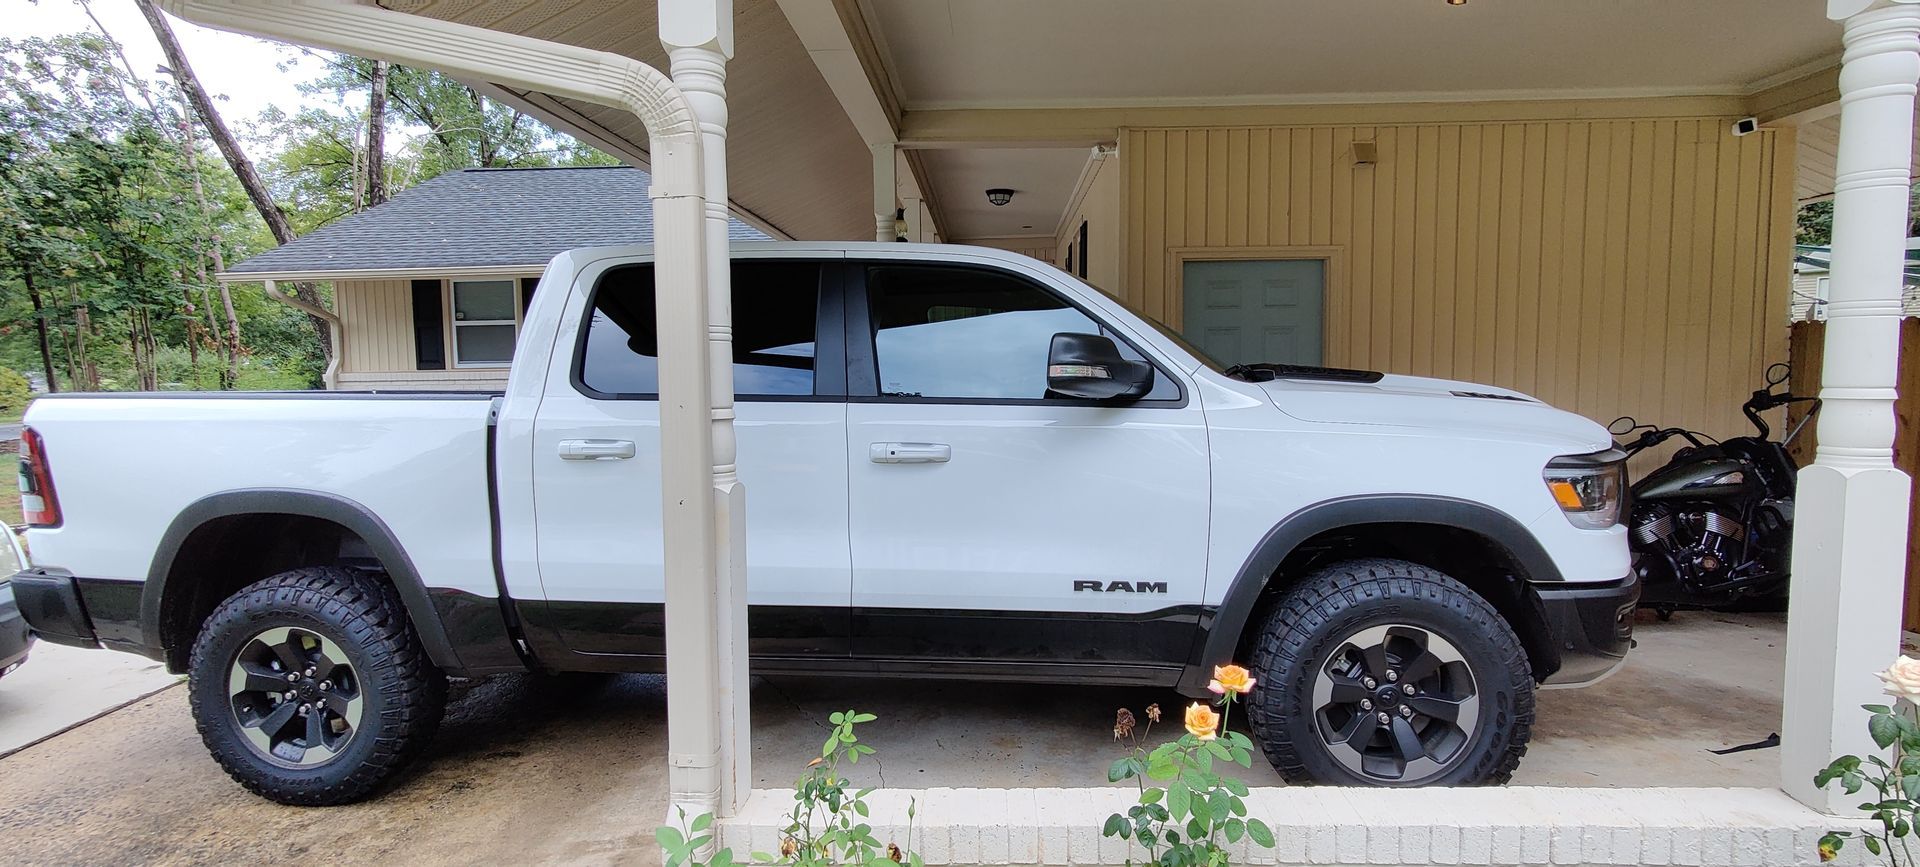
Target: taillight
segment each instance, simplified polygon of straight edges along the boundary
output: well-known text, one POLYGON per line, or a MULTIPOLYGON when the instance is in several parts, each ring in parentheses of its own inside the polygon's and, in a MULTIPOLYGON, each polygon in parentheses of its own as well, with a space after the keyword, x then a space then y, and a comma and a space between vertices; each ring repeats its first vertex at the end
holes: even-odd
POLYGON ((39 433, 29 426, 21 431, 19 470, 19 484, 24 522, 31 527, 58 527, 61 522, 60 510, 46 456, 44 443, 39 433))

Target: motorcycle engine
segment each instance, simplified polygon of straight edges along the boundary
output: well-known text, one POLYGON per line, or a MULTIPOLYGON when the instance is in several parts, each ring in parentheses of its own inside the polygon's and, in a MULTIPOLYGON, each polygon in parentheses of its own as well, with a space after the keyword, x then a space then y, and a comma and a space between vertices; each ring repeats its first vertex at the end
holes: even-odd
POLYGON ((1709 507, 1678 509, 1664 503, 1648 503, 1635 508, 1631 534, 1634 545, 1642 550, 1664 554, 1681 581, 1698 586, 1712 585, 1725 580, 1727 571, 1738 564, 1747 530, 1736 514, 1709 507))

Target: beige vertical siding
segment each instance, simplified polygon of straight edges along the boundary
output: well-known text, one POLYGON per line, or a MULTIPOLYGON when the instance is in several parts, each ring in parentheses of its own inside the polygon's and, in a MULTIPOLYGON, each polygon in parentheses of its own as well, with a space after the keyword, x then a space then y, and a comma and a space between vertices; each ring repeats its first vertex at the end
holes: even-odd
POLYGON ((1078 243, 1080 225, 1084 222, 1088 228, 1088 244, 1093 254, 1087 263, 1087 281, 1111 293, 1121 293, 1122 234, 1121 179, 1124 169, 1119 159, 1109 158, 1098 162, 1085 194, 1075 205, 1063 222, 1055 243, 1056 249, 1051 261, 1058 265, 1065 264, 1068 245, 1078 243))
POLYGON ((342 364, 342 373, 414 371, 416 360, 412 323, 411 282, 405 279, 380 279, 376 280, 343 280, 336 283, 336 306, 346 333, 346 350, 342 364))
POLYGON ((1177 326, 1182 311, 1177 263, 1183 254, 1235 248, 1319 248, 1333 259, 1325 311, 1328 364, 1470 380, 1515 388, 1602 421, 1621 414, 1728 435, 1744 429, 1737 408, 1772 362, 1785 360, 1793 214, 1792 133, 1772 130, 1736 139, 1722 118, 1128 130, 1122 138, 1126 227, 1124 291, 1128 299, 1177 326), (1349 154, 1355 140, 1377 143, 1377 164, 1355 167, 1349 154))

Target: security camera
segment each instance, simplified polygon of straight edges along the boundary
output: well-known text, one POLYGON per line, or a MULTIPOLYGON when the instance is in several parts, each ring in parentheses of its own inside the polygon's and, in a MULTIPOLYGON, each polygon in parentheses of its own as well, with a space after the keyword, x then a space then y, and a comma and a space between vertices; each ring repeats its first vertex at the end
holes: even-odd
POLYGON ((1747 117, 1735 121, 1732 127, 1732 133, 1736 136, 1745 136, 1757 132, 1760 126, 1758 119, 1754 117, 1747 117))

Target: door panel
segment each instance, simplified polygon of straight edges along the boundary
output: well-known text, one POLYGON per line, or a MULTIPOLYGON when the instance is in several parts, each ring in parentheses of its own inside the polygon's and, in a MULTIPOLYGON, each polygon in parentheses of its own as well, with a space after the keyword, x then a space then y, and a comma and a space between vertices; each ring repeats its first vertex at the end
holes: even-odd
POLYGON ((1204 351, 1229 364, 1266 362, 1317 366, 1323 364, 1325 261, 1317 259, 1285 259, 1281 260, 1196 260, 1183 263, 1182 284, 1185 300, 1182 332, 1204 351))
MULTIPOLYGON (((547 616, 566 648, 576 653, 657 655, 664 652, 660 453, 652 331, 651 268, 605 277, 601 292, 624 292, 624 301, 596 303, 592 326, 576 357, 555 357, 550 363, 533 442, 536 538, 547 616), (619 458, 625 442, 633 442, 632 459, 619 458)), ((813 310, 819 269, 812 266, 810 286, 785 263, 742 264, 735 266, 736 376, 742 387, 808 394, 739 398, 735 407, 740 471, 746 489, 751 653, 757 656, 846 656, 848 602, 851 580, 847 519, 844 398, 813 396, 812 358, 831 359, 837 389, 841 356, 793 332, 797 310, 813 310), (802 300, 773 301, 771 293, 805 293, 802 300)), ((586 303, 575 300, 561 333, 577 333, 586 303)), ((826 333, 841 334, 837 319, 826 333)))
POLYGON ((997 274, 937 273, 939 269, 888 266, 874 269, 871 309, 849 304, 849 335, 878 332, 876 370, 849 370, 850 384, 866 377, 880 394, 849 405, 847 446, 853 569, 853 651, 856 656, 937 661, 1171 665, 1186 660, 1204 590, 1208 473, 1204 418, 1163 367, 1150 399, 1126 406, 1046 399, 1046 346, 1056 331, 1098 333, 1101 326, 1052 290, 997 274), (903 444, 910 455, 939 454, 944 460, 893 461, 903 444), (870 314, 873 330, 855 320, 870 314))

